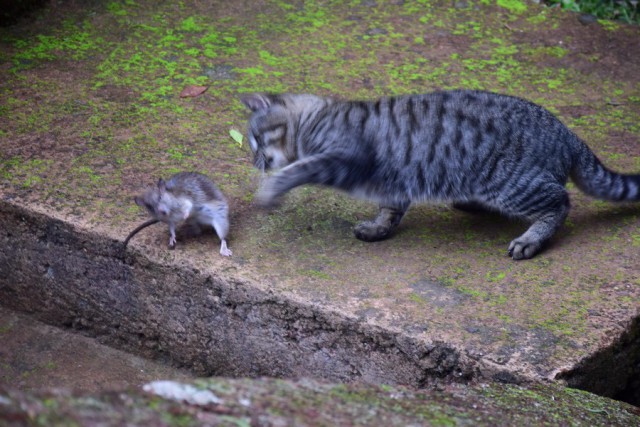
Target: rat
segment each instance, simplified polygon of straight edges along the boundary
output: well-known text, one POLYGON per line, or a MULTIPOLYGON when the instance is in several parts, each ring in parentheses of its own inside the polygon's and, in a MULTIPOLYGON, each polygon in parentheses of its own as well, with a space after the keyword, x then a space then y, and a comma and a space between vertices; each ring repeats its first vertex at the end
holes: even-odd
POLYGON ((129 234, 124 243, 125 248, 131 238, 141 230, 158 222, 168 223, 170 234, 169 245, 170 249, 174 249, 176 242, 175 230, 178 224, 186 222, 192 225, 212 225, 221 241, 220 254, 224 256, 231 256, 232 252, 227 246, 226 238, 229 230, 228 205, 224 196, 217 186, 205 175, 194 172, 181 172, 174 175, 165 182, 161 177, 156 186, 151 188, 141 195, 134 198, 136 204, 146 209, 153 218, 140 225, 129 234))

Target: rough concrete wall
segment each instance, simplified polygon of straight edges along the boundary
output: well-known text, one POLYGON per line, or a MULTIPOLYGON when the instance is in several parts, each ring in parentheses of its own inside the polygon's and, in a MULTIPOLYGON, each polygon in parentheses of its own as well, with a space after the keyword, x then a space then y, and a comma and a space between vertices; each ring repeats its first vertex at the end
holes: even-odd
POLYGON ((615 343, 600 350, 582 361, 570 370, 559 374, 557 379, 565 381, 568 386, 582 389, 600 395, 624 401, 640 407, 640 318, 635 318, 627 329, 615 343))
POLYGON ((456 350, 442 343, 424 344, 402 334, 371 326, 345 316, 264 291, 254 285, 204 273, 194 269, 156 263, 137 252, 122 254, 121 243, 8 203, 0 203, 0 301, 3 306, 32 313, 50 324, 74 328, 112 346, 188 368, 201 375, 298 377, 304 375, 336 381, 362 380, 374 383, 394 383, 422 386, 439 378, 470 378, 475 375, 473 365, 456 350))

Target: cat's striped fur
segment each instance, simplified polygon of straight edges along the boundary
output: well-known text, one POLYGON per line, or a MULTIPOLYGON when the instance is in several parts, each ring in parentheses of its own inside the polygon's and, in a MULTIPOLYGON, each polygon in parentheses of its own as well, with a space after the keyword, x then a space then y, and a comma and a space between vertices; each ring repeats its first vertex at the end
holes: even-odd
POLYGON ((640 175, 622 175, 608 170, 582 141, 547 110, 524 99, 485 92, 463 90, 385 98, 370 102, 337 100, 309 95, 284 94, 278 95, 255 94, 242 97, 243 103, 253 111, 249 121, 249 140, 255 156, 254 163, 261 170, 277 169, 266 181, 256 198, 261 205, 274 205, 285 192, 304 184, 319 184, 334 187, 379 203, 381 213, 373 220, 358 224, 353 231, 360 240, 373 241, 388 237, 398 224, 411 203, 430 200, 452 202, 459 207, 480 207, 531 222, 530 229, 509 244, 508 252, 515 259, 532 258, 563 223, 569 210, 569 200, 565 185, 569 177, 585 192, 595 197, 613 201, 640 201, 640 175))

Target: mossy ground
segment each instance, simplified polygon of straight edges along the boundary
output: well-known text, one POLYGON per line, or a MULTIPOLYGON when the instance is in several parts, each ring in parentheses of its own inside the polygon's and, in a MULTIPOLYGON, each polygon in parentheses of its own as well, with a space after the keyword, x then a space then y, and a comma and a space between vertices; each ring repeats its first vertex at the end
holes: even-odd
MULTIPOLYGON (((244 130, 247 115, 237 97, 244 92, 310 92, 358 99, 452 88, 486 89, 525 97, 546 106, 588 142, 609 167, 628 172, 640 170, 640 84, 637 78, 640 60, 639 28, 598 22, 584 28, 571 14, 543 9, 517 0, 452 2, 377 2, 373 1, 157 2, 119 0, 110 2, 62 3, 44 10, 35 20, 0 29, 0 187, 3 199, 39 205, 59 216, 104 229, 121 238, 143 218, 131 197, 159 178, 185 169, 208 173, 231 200, 233 260, 218 260, 210 235, 184 242, 169 260, 188 258, 201 265, 234 270, 263 284, 361 317, 365 321, 407 331, 425 340, 447 340, 458 344, 470 354, 482 353, 489 361, 529 375, 547 377, 609 341, 636 312, 640 298, 640 245, 639 208, 594 202, 569 186, 574 208, 566 224, 547 250, 531 261, 515 263, 506 256, 507 243, 526 227, 492 215, 468 215, 444 206, 413 207, 392 240, 371 244, 360 242, 350 232, 354 223, 375 214, 376 207, 324 189, 305 188, 294 191, 282 207, 269 213, 254 209, 250 201, 261 177, 252 169, 249 149, 228 136, 231 129, 244 130), (198 98, 179 98, 180 90, 191 84, 210 86, 198 98)), ((166 230, 160 227, 136 238, 150 246, 165 247, 166 230)))
POLYGON ((454 385, 438 390, 424 390, 419 392, 401 387, 329 384, 308 380, 294 382, 281 380, 239 380, 211 379, 192 382, 196 390, 210 393, 215 403, 189 404, 138 392, 108 392, 90 395, 58 391, 29 394, 0 390, 0 420, 31 425, 82 425, 98 423, 117 424, 126 421, 137 425, 170 426, 214 425, 233 426, 271 425, 322 426, 346 425, 353 426, 403 426, 410 425, 443 426, 471 425, 476 426, 513 425, 629 426, 638 424, 637 408, 579 391, 551 385, 538 385, 529 389, 506 385, 454 385))

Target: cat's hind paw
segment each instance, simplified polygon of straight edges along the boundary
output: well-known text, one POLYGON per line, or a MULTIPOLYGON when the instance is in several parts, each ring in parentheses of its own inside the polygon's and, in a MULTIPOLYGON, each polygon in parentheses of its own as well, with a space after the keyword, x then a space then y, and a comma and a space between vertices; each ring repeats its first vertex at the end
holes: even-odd
POLYGON ((356 238, 363 241, 372 242, 381 240, 385 239, 389 237, 392 231, 390 227, 386 227, 374 221, 365 221, 360 223, 355 226, 353 231, 356 238))
POLYGON ((539 241, 535 241, 519 238, 513 240, 510 244, 508 248, 508 255, 516 260, 530 259, 540 251, 542 245, 539 241))

